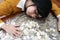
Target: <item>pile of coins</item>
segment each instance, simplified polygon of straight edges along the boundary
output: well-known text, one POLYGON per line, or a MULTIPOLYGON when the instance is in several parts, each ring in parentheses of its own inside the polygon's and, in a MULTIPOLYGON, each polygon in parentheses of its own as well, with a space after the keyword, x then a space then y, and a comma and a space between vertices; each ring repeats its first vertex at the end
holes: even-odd
POLYGON ((46 23, 43 23, 39 20, 34 19, 30 18, 25 15, 22 16, 18 15, 12 18, 7 20, 6 23, 7 24, 16 25, 16 24, 20 25, 19 30, 20 28, 21 33, 20 37, 15 38, 8 34, 9 33, 4 34, 1 30, 0 33, 0 40, 57 40, 57 37, 56 39, 57 35, 57 32, 55 28, 56 24, 57 23, 53 21, 56 21, 51 19, 54 19, 52 17, 48 17, 48 19, 44 22, 46 23), (55 24, 55 26, 52 25, 55 24), (52 20, 52 21, 51 22, 51 20, 52 20), (52 24, 51 25, 51 23, 52 23, 52 24), (52 26, 54 27, 51 27, 52 26))

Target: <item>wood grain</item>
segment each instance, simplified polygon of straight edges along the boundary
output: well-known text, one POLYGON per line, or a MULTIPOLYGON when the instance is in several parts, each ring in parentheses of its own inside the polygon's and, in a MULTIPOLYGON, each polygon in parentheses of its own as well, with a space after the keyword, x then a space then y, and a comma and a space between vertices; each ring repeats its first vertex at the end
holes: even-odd
POLYGON ((60 0, 52 0, 53 2, 57 4, 58 7, 60 7, 60 0))

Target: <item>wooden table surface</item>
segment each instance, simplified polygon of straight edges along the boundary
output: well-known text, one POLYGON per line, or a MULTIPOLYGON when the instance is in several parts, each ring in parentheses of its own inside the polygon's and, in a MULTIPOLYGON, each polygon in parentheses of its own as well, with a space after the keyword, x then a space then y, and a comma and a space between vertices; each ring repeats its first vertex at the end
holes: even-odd
POLYGON ((58 5, 59 8, 60 6, 60 0, 51 0, 58 5))

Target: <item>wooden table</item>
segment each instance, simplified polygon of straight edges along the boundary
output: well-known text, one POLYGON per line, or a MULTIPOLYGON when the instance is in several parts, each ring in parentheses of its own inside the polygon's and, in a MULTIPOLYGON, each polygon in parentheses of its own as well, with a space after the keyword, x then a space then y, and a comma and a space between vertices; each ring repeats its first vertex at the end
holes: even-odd
POLYGON ((55 3, 60 7, 60 0, 51 0, 55 3))

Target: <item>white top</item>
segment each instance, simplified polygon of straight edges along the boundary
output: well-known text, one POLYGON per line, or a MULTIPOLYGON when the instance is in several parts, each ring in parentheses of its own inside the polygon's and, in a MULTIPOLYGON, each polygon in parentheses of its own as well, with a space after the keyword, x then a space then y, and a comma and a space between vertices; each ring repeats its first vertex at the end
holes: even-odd
POLYGON ((18 4, 17 5, 18 8, 22 8, 22 11, 24 11, 24 7, 26 0, 20 0, 18 4))

